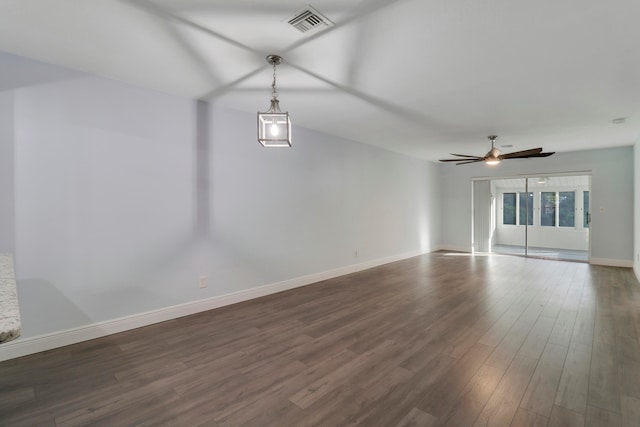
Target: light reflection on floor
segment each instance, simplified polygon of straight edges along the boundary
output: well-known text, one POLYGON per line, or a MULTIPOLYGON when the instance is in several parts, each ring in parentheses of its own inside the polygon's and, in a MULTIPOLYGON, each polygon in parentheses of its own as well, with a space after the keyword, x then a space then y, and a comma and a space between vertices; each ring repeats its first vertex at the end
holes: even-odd
MULTIPOLYGON (((588 262, 588 251, 573 250, 557 248, 550 248, 528 247, 528 256, 549 259, 588 262)), ((492 245, 492 253, 510 255, 524 255, 525 253, 524 246, 498 245, 492 245)))
MULTIPOLYGON (((583 262, 588 262, 588 252, 584 251, 543 248, 534 248, 530 247, 527 254, 531 257, 546 259, 570 261, 583 262)), ((476 257, 499 256, 525 256, 524 246, 494 245, 491 253, 479 252, 472 253, 470 252, 448 252, 444 254, 445 256, 460 257, 476 257)))

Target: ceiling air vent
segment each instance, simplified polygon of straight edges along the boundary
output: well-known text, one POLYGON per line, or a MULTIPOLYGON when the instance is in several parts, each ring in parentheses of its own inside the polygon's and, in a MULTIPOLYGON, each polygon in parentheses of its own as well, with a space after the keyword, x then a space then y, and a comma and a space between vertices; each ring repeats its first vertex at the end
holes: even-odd
POLYGON ((307 36, 327 29, 335 25, 335 24, 312 7, 309 5, 295 12, 284 20, 282 21, 287 23, 299 32, 307 36))

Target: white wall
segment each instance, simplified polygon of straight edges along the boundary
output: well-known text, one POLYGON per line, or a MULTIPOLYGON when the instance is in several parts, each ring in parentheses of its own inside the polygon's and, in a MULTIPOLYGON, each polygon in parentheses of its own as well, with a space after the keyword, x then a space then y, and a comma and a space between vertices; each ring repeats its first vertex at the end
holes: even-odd
POLYGON ((15 89, 15 257, 23 326, 20 340, 219 295, 228 294, 276 282, 395 255, 428 251, 440 242, 439 173, 438 165, 300 128, 293 128, 293 149, 264 149, 256 142, 255 115, 225 110, 99 78, 88 77, 15 89), (198 287, 199 276, 208 276, 209 284, 205 290, 198 287))
POLYGON ((492 241, 492 207, 495 200, 491 191, 492 182, 488 181, 478 180, 473 182, 473 243, 473 251, 487 253, 491 251, 492 241))
POLYGON ((634 144, 634 222, 633 227, 634 225, 634 269, 636 277, 640 280, 640 140, 634 144))
MULTIPOLYGON (((528 226, 528 243, 529 247, 537 248, 564 249, 571 250, 588 251, 588 231, 578 230, 573 228, 555 227, 536 227, 528 226)), ((525 226, 499 226, 496 235, 496 244, 520 246, 524 246, 525 238, 525 226)))
POLYGON ((0 92, 0 219, 0 253, 12 253, 14 249, 14 167, 13 163, 14 155, 14 139, 13 94, 10 92, 0 92))
POLYGON ((536 159, 508 160, 492 168, 482 164, 474 164, 461 166, 449 165, 441 165, 443 227, 442 240, 444 246, 451 249, 471 250, 471 191, 470 180, 475 177, 499 177, 525 175, 550 174, 566 172, 592 172, 591 200, 592 222, 590 227, 591 239, 591 258, 593 263, 605 263, 615 265, 630 265, 633 258, 633 188, 633 147, 629 146, 598 150, 594 150, 566 153, 558 153, 548 158, 536 159))

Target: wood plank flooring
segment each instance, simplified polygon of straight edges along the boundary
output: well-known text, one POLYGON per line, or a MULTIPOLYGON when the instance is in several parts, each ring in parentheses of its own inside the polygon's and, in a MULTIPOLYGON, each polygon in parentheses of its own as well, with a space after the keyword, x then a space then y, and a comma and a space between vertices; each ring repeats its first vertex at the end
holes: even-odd
POLYGON ((474 256, 439 252, 421 256, 255 300, 87 342, 0 363, 0 426, 391 426, 640 426, 640 287, 631 270, 575 263, 502 256, 474 256))

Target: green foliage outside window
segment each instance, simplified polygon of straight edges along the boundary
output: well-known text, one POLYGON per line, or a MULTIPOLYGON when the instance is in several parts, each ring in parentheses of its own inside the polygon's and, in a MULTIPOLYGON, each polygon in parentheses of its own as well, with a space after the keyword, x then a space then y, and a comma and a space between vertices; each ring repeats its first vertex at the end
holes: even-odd
POLYGON ((589 225, 589 217, 588 219, 589 211, 589 191, 584 191, 583 194, 583 227, 588 229, 589 225))
POLYGON ((503 224, 510 225, 516 225, 516 193, 503 193, 503 224))
POLYGON ((575 227, 575 192, 559 192, 559 227, 575 227))
POLYGON ((556 194, 555 192, 541 192, 541 218, 540 218, 542 226, 555 226, 556 194))
POLYGON ((526 193, 519 193, 519 225, 525 225, 525 218, 527 225, 533 225, 533 192, 528 192, 529 197, 527 202, 526 193))

